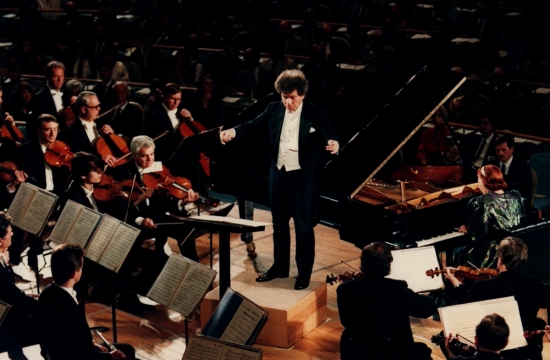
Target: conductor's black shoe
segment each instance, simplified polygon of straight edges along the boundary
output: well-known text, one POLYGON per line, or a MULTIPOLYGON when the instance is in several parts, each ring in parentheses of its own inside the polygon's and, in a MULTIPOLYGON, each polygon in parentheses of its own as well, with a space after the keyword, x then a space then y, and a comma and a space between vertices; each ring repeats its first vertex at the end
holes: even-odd
POLYGON ((296 280, 294 287, 295 290, 300 290, 304 289, 308 287, 310 283, 310 280, 305 278, 301 278, 299 276, 296 280))
POLYGON ((263 282, 270 281, 277 278, 288 278, 289 274, 287 273, 283 273, 275 271, 270 270, 265 273, 261 275, 256 278, 256 282, 263 282))

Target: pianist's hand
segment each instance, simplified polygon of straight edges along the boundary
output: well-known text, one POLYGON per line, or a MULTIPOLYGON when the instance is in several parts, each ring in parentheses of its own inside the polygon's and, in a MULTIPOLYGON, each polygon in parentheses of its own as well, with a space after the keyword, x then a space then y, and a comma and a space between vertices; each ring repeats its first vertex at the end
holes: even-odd
POLYGON ((336 154, 339 150, 339 145, 338 141, 332 140, 330 140, 327 142, 326 149, 328 151, 332 154, 336 154))
POLYGON ((224 145, 231 140, 236 136, 236 131, 233 129, 229 129, 220 132, 220 140, 223 145, 224 145))

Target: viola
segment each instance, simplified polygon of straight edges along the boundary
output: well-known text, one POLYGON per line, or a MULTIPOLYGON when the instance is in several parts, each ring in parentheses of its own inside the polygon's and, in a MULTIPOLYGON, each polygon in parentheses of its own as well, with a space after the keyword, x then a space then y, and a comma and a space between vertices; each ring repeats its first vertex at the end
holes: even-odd
POLYGON ((47 148, 45 154, 44 153, 46 163, 51 166, 58 167, 65 166, 71 169, 71 161, 75 154, 71 152, 69 146, 63 142, 56 140, 51 143, 47 148))
MULTIPOLYGON (((183 138, 196 135, 202 132, 207 130, 203 125, 196 121, 192 119, 184 117, 179 115, 182 121, 179 128, 180 133, 183 138)), ((205 173, 210 178, 210 160, 202 151, 199 155, 199 162, 205 173)))
MULTIPOLYGON (((462 278, 463 280, 478 281, 476 280, 489 279, 498 276, 499 274, 498 270, 487 268, 483 268, 479 269, 471 268, 467 266, 457 266, 456 270, 452 270, 452 273, 458 278, 462 278)), ((446 268, 439 270, 437 268, 434 270, 427 270, 425 275, 432 277, 437 276, 442 273, 446 273, 446 268)))
POLYGON ((96 151, 102 155, 110 155, 118 159, 114 166, 122 165, 132 159, 128 155, 130 151, 126 142, 123 138, 117 135, 112 133, 108 134, 101 132, 100 135, 95 144, 96 151))
MULTIPOLYGON (((189 190, 192 189, 191 183, 187 178, 171 175, 168 169, 163 165, 161 171, 157 172, 147 173, 143 175, 143 183, 146 187, 158 190, 171 195, 180 200, 187 198, 189 190)), ((199 199, 204 203, 216 208, 219 203, 214 201, 199 194, 199 199)))
POLYGON ((21 131, 17 126, 15 126, 14 122, 8 121, 6 121, 0 128, 0 138, 8 139, 13 141, 19 144, 20 145, 24 140, 24 135, 21 131))
POLYGON ((325 282, 331 285, 332 285, 336 282, 340 283, 362 278, 363 274, 360 272, 351 273, 347 271, 343 271, 340 275, 336 276, 332 275, 334 274, 327 275, 325 282))
POLYGON ((14 171, 18 169, 17 168, 16 164, 10 161, 2 161, 4 162, 0 162, 0 179, 6 182, 11 182, 15 179, 14 171))
POLYGON ((95 199, 99 201, 107 201, 111 200, 116 197, 121 197, 125 199, 130 199, 134 201, 138 198, 140 194, 144 192, 143 189, 132 180, 126 180, 118 182, 108 175, 104 173, 100 183, 94 187, 94 190, 93 194, 95 199))

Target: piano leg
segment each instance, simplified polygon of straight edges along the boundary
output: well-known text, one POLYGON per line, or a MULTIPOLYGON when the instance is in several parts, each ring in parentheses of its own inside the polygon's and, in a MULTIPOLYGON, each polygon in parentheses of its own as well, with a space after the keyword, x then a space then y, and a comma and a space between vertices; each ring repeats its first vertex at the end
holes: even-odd
MULTIPOLYGON (((253 220, 254 206, 254 202, 245 199, 239 196, 237 199, 238 204, 239 216, 242 219, 253 220)), ((248 256, 253 259, 257 256, 255 250, 255 245, 253 241, 253 233, 241 233, 241 239, 246 245, 248 256)))

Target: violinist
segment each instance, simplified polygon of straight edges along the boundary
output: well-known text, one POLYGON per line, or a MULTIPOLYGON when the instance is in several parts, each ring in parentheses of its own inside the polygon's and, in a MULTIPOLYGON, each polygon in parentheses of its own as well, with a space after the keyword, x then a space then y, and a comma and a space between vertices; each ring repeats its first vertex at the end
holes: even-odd
MULTIPOLYGON (((163 247, 167 241, 167 236, 161 232, 155 223, 162 222, 174 222, 175 220, 166 216, 166 212, 181 216, 187 215, 184 205, 199 200, 199 195, 190 188, 187 198, 178 200, 170 196, 164 196, 158 191, 144 187, 143 176, 149 173, 162 171, 164 165, 159 161, 155 161, 155 142, 147 136, 135 136, 130 145, 133 161, 128 162, 113 169, 113 177, 115 181, 135 180, 137 186, 141 187, 144 192, 135 200, 131 202, 127 222, 133 226, 137 226, 142 230, 135 244, 141 244, 147 239, 155 238, 155 257, 158 263, 163 263, 167 258, 163 247)), ((196 252, 194 239, 190 239, 182 244, 177 238, 182 255, 198 262, 198 256, 196 252)), ((187 234, 182 234, 182 240, 187 234)))
POLYGON ((506 357, 501 356, 501 350, 507 346, 509 338, 510 330, 504 318, 497 314, 489 314, 491 315, 486 315, 476 327, 475 344, 476 353, 472 355, 465 355, 455 354, 456 350, 449 346, 449 342, 452 334, 445 341, 445 346, 447 353, 451 360, 488 360, 509 359, 506 357))
MULTIPOLYGON (((517 302, 522 323, 525 331, 531 331, 537 329, 544 329, 545 321, 536 317, 540 308, 547 308, 550 298, 548 290, 540 280, 526 276, 521 273, 527 261, 528 247, 521 239, 514 237, 506 237, 498 244, 497 259, 497 268, 500 274, 494 278, 474 282, 470 288, 463 286, 461 281, 456 278, 452 272, 452 268, 447 268, 445 276, 453 286, 451 293, 458 303, 462 303, 494 299, 513 295, 517 302)), ((542 334, 532 336, 527 339, 528 346, 516 349, 504 351, 503 354, 514 359, 542 359, 541 353, 542 349, 542 334)))
POLYGON ((95 93, 87 91, 83 91, 78 96, 73 105, 73 110, 78 118, 71 124, 69 128, 60 134, 60 140, 67 144, 73 153, 80 151, 92 153, 100 158, 104 162, 110 166, 114 166, 116 162, 116 158, 110 154, 106 155, 98 154, 94 146, 100 136, 100 132, 107 134, 114 133, 112 126, 103 124, 104 118, 100 123, 96 124, 96 120, 100 111, 100 103, 95 93))
POLYGON ((143 134, 144 113, 142 108, 140 108, 138 104, 130 102, 128 98, 129 92, 128 86, 125 82, 117 81, 112 87, 112 94, 116 105, 120 106, 117 109, 113 110, 112 114, 107 114, 107 123, 111 125, 116 134, 123 137, 129 145, 134 136, 143 134))
POLYGON ((361 267, 362 277, 340 284, 337 289, 337 303, 341 323, 345 329, 341 336, 340 349, 342 360, 353 359, 413 359, 417 360, 430 359, 431 349, 422 343, 415 343, 413 339, 409 316, 426 318, 432 315, 437 308, 433 298, 415 293, 408 287, 405 281, 390 279, 385 276, 390 274, 393 258, 390 250, 386 244, 378 242, 373 242, 363 248, 361 255, 361 267))

